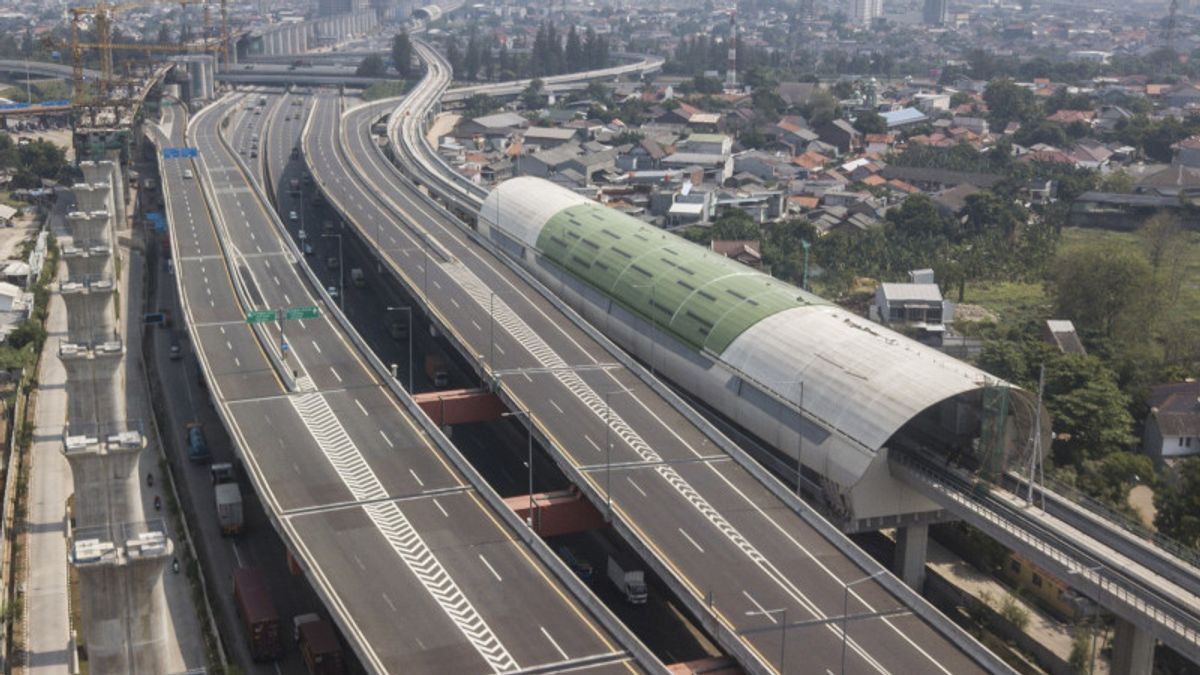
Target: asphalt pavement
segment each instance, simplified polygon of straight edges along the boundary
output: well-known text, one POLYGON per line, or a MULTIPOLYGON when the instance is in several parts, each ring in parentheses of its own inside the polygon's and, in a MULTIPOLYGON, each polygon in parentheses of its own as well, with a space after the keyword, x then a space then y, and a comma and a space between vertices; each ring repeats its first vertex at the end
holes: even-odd
MULTIPOLYGON (((396 176, 368 132, 388 103, 365 105, 341 117, 335 96, 320 96, 306 138, 305 157, 326 192, 416 296, 420 296, 455 336, 523 409, 532 411, 536 425, 561 461, 582 471, 601 495, 610 484, 613 509, 696 598, 704 600, 732 631, 742 633, 765 663, 803 663, 813 672, 840 672, 844 636, 839 621, 845 601, 851 614, 880 612, 900 608, 900 601, 874 580, 859 582, 867 573, 717 447, 703 431, 626 368, 614 365, 612 356, 502 262, 469 240, 466 234, 396 176), (784 621, 789 624, 822 619, 825 623, 770 630, 784 621)), ((980 672, 982 668, 928 623, 910 614, 852 621, 846 636, 846 672, 980 672)))
MULTIPOLYGON (((198 343, 194 346, 211 377, 208 384, 233 432, 249 477, 275 524, 307 567, 310 579, 369 668, 397 672, 473 672, 565 663, 618 652, 612 641, 542 568, 435 449, 328 317, 328 301, 300 275, 294 255, 282 245, 281 231, 251 188, 250 179, 218 137, 222 117, 235 107, 231 133, 236 145, 242 117, 260 118, 236 97, 210 106, 192 121, 189 142, 200 150, 192 180, 182 176, 183 166, 165 166, 180 293, 198 343), (267 325, 268 341, 261 342, 246 324, 234 282, 240 284, 254 308, 320 307, 320 318, 287 323, 285 342, 278 325, 267 325), (203 181, 214 197, 216 219, 211 219, 196 182, 203 181), (284 358, 290 374, 275 367, 284 358)), ((592 672, 624 668, 619 654, 592 672)))

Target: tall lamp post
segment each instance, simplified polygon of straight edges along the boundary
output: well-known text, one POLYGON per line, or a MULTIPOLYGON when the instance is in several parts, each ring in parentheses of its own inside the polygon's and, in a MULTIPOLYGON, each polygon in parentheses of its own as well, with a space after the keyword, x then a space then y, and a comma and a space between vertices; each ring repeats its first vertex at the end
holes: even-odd
POLYGON ((768 610, 746 611, 745 616, 766 616, 774 623, 774 614, 781 614, 780 627, 781 637, 779 675, 784 675, 785 671, 786 644, 787 628, 787 607, 768 610))
POLYGON ((629 388, 620 389, 609 391, 604 394, 605 406, 605 435, 606 469, 605 473, 606 521, 611 522, 612 511, 611 470, 611 455, 612 451, 611 432, 612 420, 610 399, 612 394, 620 394, 629 393, 633 390, 629 388))
POLYGON ((534 526, 534 512, 535 506, 534 501, 533 478, 533 435, 534 413, 528 409, 502 413, 501 417, 521 416, 525 416, 528 426, 528 446, 527 455, 528 477, 528 506, 527 525, 532 529, 534 526))
POLYGON ((856 585, 873 579, 886 573, 886 570, 880 570, 872 574, 845 584, 844 589, 842 624, 842 639, 841 662, 840 674, 844 675, 846 666, 846 657, 848 637, 848 600, 850 588, 856 585))
POLYGON ((650 305, 649 310, 653 328, 650 358, 650 367, 651 375, 655 377, 655 360, 656 344, 660 336, 657 317, 656 291, 658 280, 642 284, 631 284, 631 287, 640 289, 649 287, 650 291, 650 305))
POLYGON ((322 238, 336 238, 338 246, 338 304, 339 308, 344 308, 344 260, 342 242, 342 235, 339 233, 323 233, 322 238))
POLYGON ((408 367, 407 371, 408 377, 408 390, 409 394, 413 394, 413 362, 412 339, 413 324, 412 317, 412 308, 409 306, 388 306, 385 310, 389 312, 398 311, 406 312, 407 318, 407 329, 406 327, 408 354, 408 367))

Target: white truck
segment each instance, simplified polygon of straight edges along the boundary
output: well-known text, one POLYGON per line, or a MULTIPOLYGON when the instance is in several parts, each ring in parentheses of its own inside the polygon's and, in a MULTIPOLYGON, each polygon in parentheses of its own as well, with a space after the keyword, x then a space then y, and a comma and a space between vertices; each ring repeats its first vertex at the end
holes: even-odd
POLYGON ((350 273, 351 279, 353 286, 361 288, 366 286, 365 276, 362 268, 351 268, 350 273))
POLYGON ((607 562, 607 571, 609 579, 622 593, 626 601, 632 604, 645 604, 648 596, 644 573, 641 569, 637 569, 627 561, 619 561, 614 557, 610 555, 607 562))
POLYGON ((232 464, 227 463, 218 463, 211 465, 211 469, 218 520, 222 534, 228 536, 241 534, 244 524, 243 502, 239 487, 233 476, 232 464))

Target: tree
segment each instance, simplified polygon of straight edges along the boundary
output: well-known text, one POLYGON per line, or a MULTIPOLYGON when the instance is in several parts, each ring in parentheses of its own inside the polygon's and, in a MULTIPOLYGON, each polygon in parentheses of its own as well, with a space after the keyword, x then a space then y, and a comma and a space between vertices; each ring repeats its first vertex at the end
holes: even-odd
POLYGON ((451 41, 446 48, 446 57, 452 72, 456 77, 462 72, 463 62, 462 54, 456 42, 451 41))
POLYGON ((995 128, 1002 129, 1011 121, 1024 123, 1033 118, 1037 111, 1035 99, 1031 91, 1006 78, 991 81, 987 86, 983 95, 984 99, 988 106, 990 114, 990 121, 995 128))
POLYGON ((1127 194, 1133 192, 1135 186, 1133 178, 1123 170, 1117 170, 1104 175, 1099 182, 1098 189, 1105 192, 1110 192, 1127 194))
POLYGON ((1154 289, 1152 267, 1142 252, 1112 240, 1103 240, 1086 244, 1060 255, 1056 261, 1054 273, 1050 281, 1050 289, 1059 316, 1070 319, 1081 329, 1097 331, 1112 338, 1125 323, 1138 320, 1141 316, 1134 310, 1152 300, 1154 289))
POLYGON ((544 82, 539 78, 534 78, 524 90, 521 95, 521 99, 524 106, 527 110, 535 110, 541 107, 544 97, 544 82))
POLYGON ((566 41, 565 52, 565 60, 567 72, 578 72, 586 69, 587 64, 583 49, 583 44, 577 31, 573 24, 569 30, 566 41))
POLYGON ((360 77, 382 77, 386 74, 387 68, 382 58, 376 54, 372 54, 365 57, 360 63, 356 70, 356 75, 360 77))
POLYGON ((723 84, 719 79, 702 75, 695 75, 692 80, 691 85, 695 92, 701 94, 720 94, 723 90, 723 84))
POLYGON ((923 194, 914 194, 905 200, 900 207, 889 211, 887 215, 887 221, 899 232, 909 237, 922 238, 938 237, 944 235, 946 228, 942 217, 932 199, 923 194))
POLYGON ((412 74, 412 62, 413 52, 411 40, 407 31, 402 31, 394 36, 392 44, 391 53, 392 62, 400 77, 407 80, 412 74))
POLYGON ((480 48, 477 36, 473 29, 469 38, 463 65, 466 79, 471 80, 476 80, 481 63, 480 48))
POLYGON ((1159 531, 1188 546, 1200 547, 1200 458, 1193 457, 1184 460, 1178 465, 1177 479, 1156 491, 1154 501, 1157 512, 1155 524, 1159 531))
POLYGON ((490 114, 500 107, 499 103, 491 96, 483 93, 473 94, 464 104, 463 113, 467 118, 474 118, 490 114))
POLYGON ((1155 474, 1152 460, 1147 455, 1125 451, 1117 451, 1097 460, 1088 460, 1083 462, 1083 469, 1079 474, 1078 487, 1088 494, 1109 504, 1118 510, 1125 509, 1130 489, 1140 482, 1154 480, 1155 474))
POLYGON ((888 129, 886 120, 879 114, 873 111, 867 111, 858 115, 854 123, 854 127, 860 132, 864 134, 886 134, 888 129))

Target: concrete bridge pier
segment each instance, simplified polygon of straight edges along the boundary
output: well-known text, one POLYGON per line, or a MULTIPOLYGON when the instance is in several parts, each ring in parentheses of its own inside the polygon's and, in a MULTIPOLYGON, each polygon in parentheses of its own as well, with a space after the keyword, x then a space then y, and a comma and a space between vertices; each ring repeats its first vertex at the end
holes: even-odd
POLYGON ((147 675, 166 671, 166 619, 162 593, 157 591, 161 585, 164 566, 174 553, 172 543, 165 535, 162 523, 153 524, 141 523, 123 525, 115 537, 108 528, 77 530, 69 556, 80 577, 80 593, 85 639, 91 672, 147 675))
POLYGON ((113 210, 111 202, 111 191, 107 184, 77 183, 71 189, 76 201, 75 207, 77 211, 85 214, 99 211, 107 214, 113 210))
POLYGON ((895 551, 893 561, 893 572, 918 593, 922 591, 925 578, 925 568, 928 544, 928 524, 914 524, 897 528, 895 551))
POLYGON ((1118 616, 1115 620, 1115 632, 1113 642, 1112 666, 1111 671, 1114 675, 1152 675, 1156 639, 1146 630, 1118 616))
POLYGON ((101 161, 95 162, 86 161, 78 163, 86 182, 95 185, 111 186, 112 214, 114 219, 113 226, 120 231, 128 227, 125 198, 126 185, 121 169, 117 163, 110 161, 101 161))
POLYGON ((70 277, 59 284, 60 293, 66 306, 68 321, 68 339, 75 343, 90 340, 93 335, 100 334, 111 335, 114 329, 113 323, 115 299, 115 289, 111 279, 103 276, 85 276, 81 277, 70 277))
POLYGON ((64 454, 72 470, 72 481, 74 489, 74 514, 76 529, 105 527, 112 522, 124 522, 131 517, 140 518, 142 511, 137 471, 140 456, 146 445, 144 436, 136 431, 119 432, 117 427, 110 430, 101 425, 88 424, 69 427, 64 431, 64 454))
POLYGON ((94 279, 109 276, 111 257, 111 248, 107 241, 82 241, 76 240, 64 242, 60 245, 61 258, 67 266, 67 279, 94 279))
POLYGON ((106 425, 125 419, 124 377, 124 344, 119 338, 104 340, 95 338, 89 341, 60 343, 59 356, 67 373, 68 423, 72 425, 90 424, 97 425, 106 425))
POLYGON ((68 233, 74 242, 87 242, 106 243, 111 241, 109 232, 110 216, 107 210, 94 210, 92 211, 75 211, 68 214, 66 220, 68 227, 68 233))

